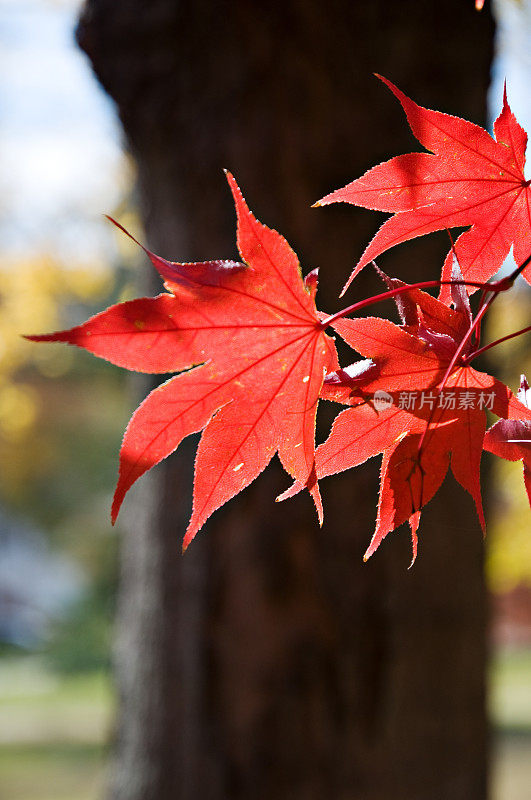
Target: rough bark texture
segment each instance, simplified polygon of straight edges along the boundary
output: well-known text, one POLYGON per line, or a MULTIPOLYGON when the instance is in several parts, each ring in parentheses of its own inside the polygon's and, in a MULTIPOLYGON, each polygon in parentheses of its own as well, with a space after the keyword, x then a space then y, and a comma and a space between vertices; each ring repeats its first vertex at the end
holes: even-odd
MULTIPOLYGON (((183 559, 178 550, 190 504, 193 442, 140 483, 126 505, 117 663, 121 702, 110 795, 115 800, 484 800, 486 793, 486 730, 484 706, 485 615, 481 535, 470 500, 451 480, 423 516, 419 561, 408 573, 409 544, 406 530, 392 537, 366 566, 361 559, 374 523, 378 464, 324 482, 326 525, 320 532, 307 496, 277 506, 271 501, 289 482, 276 465, 211 520, 183 559)), ((490 17, 474 13, 472 0, 437 3, 335 0, 287 0, 281 7, 261 0, 151 0, 88 0, 77 35, 104 87, 115 100, 138 168, 140 197, 149 243, 156 252, 180 260, 234 257, 234 214, 221 169, 232 169, 257 217, 284 233, 300 256, 305 271, 321 266, 320 307, 337 310, 337 293, 379 222, 374 213, 348 208, 311 209, 309 204, 385 158, 413 148, 398 104, 370 74, 374 69, 388 76, 420 102, 482 122, 492 36, 490 17)), ((447 244, 444 237, 408 244, 382 258, 382 267, 411 279, 435 275, 447 244)), ((379 286, 368 270, 348 293, 352 299, 379 286)))

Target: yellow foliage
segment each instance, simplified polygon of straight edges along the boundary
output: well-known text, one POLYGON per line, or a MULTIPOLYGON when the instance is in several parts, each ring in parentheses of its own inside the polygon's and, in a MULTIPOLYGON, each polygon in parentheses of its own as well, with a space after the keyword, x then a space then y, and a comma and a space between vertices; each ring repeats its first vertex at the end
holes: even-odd
POLYGON ((38 473, 44 462, 44 442, 39 432, 38 422, 41 415, 42 395, 30 385, 31 373, 26 372, 29 366, 45 377, 59 377, 68 371, 73 361, 73 351, 69 348, 37 345, 24 339, 23 334, 49 332, 72 324, 61 318, 61 312, 70 302, 103 302, 113 285, 112 271, 100 263, 91 268, 74 266, 62 267, 57 261, 46 257, 36 261, 17 260, 3 265, 0 271, 0 441, 4 458, 0 472, 0 483, 9 496, 16 497, 33 473, 38 473), (23 457, 33 451, 33 458, 23 457))
POLYGON ((522 462, 510 462, 497 458, 494 478, 495 484, 491 518, 489 523, 487 560, 486 564, 488 584, 492 591, 502 593, 510 590, 521 584, 531 586, 531 533, 529 503, 524 486, 522 471, 522 462))
POLYGON ((16 439, 25 434, 35 421, 37 409, 37 400, 31 387, 9 383, 0 387, 0 431, 4 437, 16 439))
POLYGON ((102 264, 90 269, 83 267, 61 267, 56 261, 44 258, 39 261, 18 261, 9 263, 0 270, 0 382, 12 377, 15 371, 31 361, 46 374, 60 375, 61 371, 49 366, 54 355, 42 355, 36 347, 22 338, 23 334, 48 332, 60 327, 59 309, 69 300, 82 301, 94 301, 108 294, 112 284, 112 274, 102 264))
MULTIPOLYGON (((531 513, 522 475, 522 462, 509 462, 496 457, 493 465, 492 484, 493 492, 488 530, 488 544, 486 568, 489 587, 495 592, 504 592, 520 584, 531 585, 531 513)), ((523 285, 523 280, 518 291, 511 291, 496 300, 489 315, 489 322, 484 339, 485 343, 502 337, 529 324, 529 287, 523 285)), ((489 351, 491 363, 502 379, 516 392, 522 372, 531 378, 531 362, 528 354, 531 337, 529 333, 503 343, 489 351)))

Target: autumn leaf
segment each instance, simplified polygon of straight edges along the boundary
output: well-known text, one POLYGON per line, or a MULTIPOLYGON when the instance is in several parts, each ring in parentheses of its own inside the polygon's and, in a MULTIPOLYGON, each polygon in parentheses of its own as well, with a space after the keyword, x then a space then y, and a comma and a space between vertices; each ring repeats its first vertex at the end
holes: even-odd
POLYGON ((177 373, 150 393, 131 418, 123 440, 112 512, 114 522, 128 490, 145 472, 171 454, 188 434, 202 432, 195 464, 193 513, 184 539, 185 548, 213 512, 251 483, 276 453, 294 483, 278 500, 309 489, 321 520, 323 515, 318 480, 383 455, 376 527, 365 557, 369 557, 392 530, 409 522, 415 560, 420 514, 450 471, 474 501, 482 528, 484 524, 480 484, 480 464, 483 448, 524 464, 524 477, 531 501, 531 413, 527 387, 522 388, 524 403, 490 375, 474 370, 470 364, 481 353, 529 331, 530 325, 480 347, 481 323, 499 293, 509 290, 520 273, 531 283, 531 239, 530 182, 524 177, 526 135, 510 111, 506 96, 492 136, 475 124, 419 106, 382 77, 403 106, 413 132, 428 152, 401 155, 372 169, 356 181, 324 198, 320 204, 346 202, 392 213, 365 251, 344 289, 365 264, 394 245, 442 228, 469 227, 452 247, 443 267, 442 281, 426 280, 410 286, 379 271, 388 291, 361 300, 328 316, 316 310, 317 270, 303 280, 296 255, 282 236, 259 222, 249 210, 233 177, 227 174, 236 207, 238 247, 242 261, 220 260, 195 263, 171 262, 143 248, 163 280, 165 292, 119 304, 68 330, 27 339, 74 344, 127 369, 156 374, 177 373), (315 450, 316 412, 319 398, 347 405, 334 420, 328 439, 315 450), (377 317, 348 318, 393 296, 402 324, 377 317), (330 326, 362 359, 341 369, 333 340, 324 333, 330 326), (489 281, 512 247, 519 266, 502 280, 489 281), (482 289, 478 312, 473 317, 468 294, 482 289), (487 409, 502 418, 485 434, 487 409), (441 286, 438 300, 423 291, 441 286))
MULTIPOLYGON (((383 391, 392 395, 394 406, 385 413, 394 415, 395 425, 401 410, 417 418, 415 422, 403 419, 401 432, 392 443, 379 442, 378 452, 384 451, 377 523, 366 557, 370 556, 389 532, 409 520, 412 529, 414 556, 416 552, 416 534, 421 510, 436 492, 450 467, 458 482, 467 490, 474 500, 481 525, 485 526, 480 490, 479 471, 486 421, 485 409, 489 409, 501 417, 514 413, 514 399, 508 388, 486 373, 478 372, 466 363, 466 356, 472 354, 476 345, 469 341, 459 362, 453 367, 442 390, 440 384, 447 372, 472 320, 468 297, 462 287, 452 286, 454 309, 416 288, 402 295, 399 305, 405 324, 396 326, 386 320, 374 319, 337 320, 333 326, 354 350, 375 362, 375 368, 356 388, 357 395, 383 391), (415 397, 415 406, 408 402, 412 392, 415 397)), ((317 477, 351 467, 345 444, 349 440, 346 428, 350 423, 355 439, 361 431, 357 408, 341 413, 341 431, 337 419, 327 442, 316 451, 317 477), (340 441, 347 456, 342 462, 338 455, 340 441)), ((454 278, 460 279, 454 262, 454 278)), ((326 397, 327 384, 321 393, 326 397)))
POLYGON ((316 272, 303 282, 297 257, 283 237, 257 221, 248 208, 233 176, 227 173, 236 208, 238 249, 243 262, 215 261, 200 263, 172 263, 145 250, 164 280, 167 292, 153 298, 143 298, 114 306, 71 330, 30 338, 36 341, 62 341, 82 347, 99 356, 130 370, 158 373, 186 370, 155 389, 135 412, 128 426, 121 449, 119 475, 112 511, 114 521, 127 491, 141 475, 175 450, 186 435, 203 430, 196 458, 193 514, 184 539, 185 548, 209 516, 218 508, 254 480, 277 451, 286 472, 309 487, 320 514, 320 496, 315 478, 314 445, 316 407, 325 374, 338 366, 333 341, 323 331, 315 304, 316 272))
MULTIPOLYGON (((379 504, 375 531, 364 558, 370 557, 387 534, 408 521, 412 530, 413 561, 416 555, 417 533, 421 510, 435 494, 450 468, 456 479, 474 500, 481 525, 485 527, 480 488, 480 464, 488 408, 500 416, 516 413, 515 401, 507 387, 488 375, 477 371, 464 362, 476 345, 469 342, 463 351, 463 359, 453 367, 442 389, 441 384, 472 321, 468 296, 461 286, 453 286, 454 309, 418 289, 407 290, 396 300, 403 324, 398 326, 388 320, 376 318, 337 319, 331 325, 364 360, 327 376, 321 391, 321 398, 352 406, 336 416, 328 439, 316 450, 316 466, 318 479, 349 469, 376 455, 383 453, 379 504)), ((278 499, 290 498, 304 487, 296 483, 278 499)), ((388 286, 406 285, 381 273, 388 286)))
MULTIPOLYGON (((485 521, 482 504, 479 470, 487 417, 482 409, 474 408, 460 409, 456 414, 454 409, 442 409, 435 406, 433 415, 427 416, 421 433, 412 426, 405 436, 385 450, 381 471, 381 483, 376 528, 364 557, 366 561, 376 550, 385 536, 405 522, 409 522, 412 534, 413 562, 417 552, 417 533, 422 508, 431 500, 441 485, 449 469, 460 484, 473 498, 481 526, 485 531, 485 521)), ((464 390, 457 391, 454 383, 445 395, 464 396, 464 390)))
MULTIPOLYGON (((402 105, 413 133, 429 152, 401 155, 371 169, 361 177, 320 200, 318 205, 343 202, 395 214, 383 224, 362 255, 343 291, 363 267, 389 248, 418 236, 446 228, 471 226, 455 243, 455 252, 465 279, 484 283, 496 273, 512 246, 516 263, 522 263, 531 253, 530 181, 525 178, 524 171, 527 136, 516 120, 504 95, 502 112, 494 124, 495 140, 481 127, 456 117, 419 106, 385 78, 378 76, 391 89, 402 105)), ((452 252, 449 252, 443 270, 443 280, 449 280, 452 268, 452 252)), ((450 289, 442 286, 440 298, 449 301, 450 289)), ((531 283, 531 267, 522 272, 531 283)))

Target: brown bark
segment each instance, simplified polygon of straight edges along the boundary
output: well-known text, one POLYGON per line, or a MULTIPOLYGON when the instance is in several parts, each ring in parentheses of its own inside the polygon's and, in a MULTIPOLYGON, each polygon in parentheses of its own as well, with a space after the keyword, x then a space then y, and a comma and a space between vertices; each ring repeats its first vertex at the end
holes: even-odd
MULTIPOLYGON (((366 566, 361 559, 374 525, 378 463, 323 482, 326 524, 320 532, 307 496, 277 506, 271 501, 289 482, 276 464, 211 520, 182 559, 179 548, 190 503, 193 442, 141 482, 129 500, 124 542, 117 664, 121 703, 111 791, 112 800, 390 800, 483 800, 486 793, 486 730, 484 704, 485 618, 481 535, 470 500, 451 480, 424 514, 418 563, 410 572, 408 533, 394 534, 366 566)), ((371 212, 339 207, 312 211, 309 204, 383 159, 413 147, 397 103, 370 74, 374 69, 388 76, 420 102, 482 122, 491 48, 491 21, 462 0, 441 3, 287 0, 281 8, 262 0, 218 2, 163 0, 88 0, 80 22, 79 39, 104 87, 115 100, 138 168, 140 196, 150 246, 162 255, 181 260, 235 256, 233 211, 221 168, 232 169, 257 217, 284 233, 301 257, 304 271, 321 267, 320 308, 337 309, 337 293, 379 221, 371 212)), ((435 276, 446 246, 445 236, 403 246, 380 261, 400 277, 435 276)), ((348 295, 353 298, 380 288, 368 269, 348 295)))

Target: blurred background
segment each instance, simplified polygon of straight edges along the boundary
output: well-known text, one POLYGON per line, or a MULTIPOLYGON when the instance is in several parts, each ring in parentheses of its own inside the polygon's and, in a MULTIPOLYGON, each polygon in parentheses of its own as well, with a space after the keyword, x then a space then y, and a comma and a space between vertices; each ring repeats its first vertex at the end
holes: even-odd
MULTIPOLYGON (((124 3, 127 25, 120 29, 119 11, 102 2, 87 3, 79 38, 103 82, 117 101, 127 140, 115 104, 103 90, 73 35, 83 6, 78 0, 0 0, 0 494, 0 796, 9 800, 95 800, 107 794, 115 798, 217 797, 195 783, 182 743, 168 746, 173 722, 164 716, 151 750, 127 735, 143 718, 148 728, 160 705, 175 701, 189 741, 209 740, 195 751, 216 753, 215 779, 222 797, 263 797, 245 782, 271 769, 262 744, 250 755, 242 743, 251 725, 270 725, 272 681, 255 681, 234 636, 256 625, 275 643, 262 659, 278 658, 284 642, 269 614, 228 623, 231 603, 263 606, 250 582, 229 595, 225 586, 237 568, 242 536, 251 536, 237 515, 222 518, 227 534, 211 533, 219 563, 205 558, 209 530, 186 567, 180 567, 178 523, 166 522, 172 533, 164 567, 148 565, 142 574, 161 588, 163 574, 180 574, 163 580, 175 594, 150 613, 161 613, 183 591, 198 601, 160 639, 180 653, 157 662, 168 684, 182 684, 187 701, 163 693, 145 704, 138 687, 157 682, 157 672, 128 672, 123 663, 140 663, 141 631, 131 632, 124 604, 135 595, 142 608, 153 599, 123 586, 140 563, 130 552, 144 551, 130 515, 113 531, 108 520, 121 435, 143 387, 123 372, 78 350, 27 343, 20 335, 71 327, 112 302, 136 296, 149 285, 148 265, 124 237, 119 238, 101 214, 108 212, 171 259, 233 257, 231 206, 219 172, 241 159, 242 186, 259 218, 281 229, 299 252, 313 253, 303 238, 308 204, 377 162, 344 165, 341 154, 357 147, 353 120, 370 136, 374 109, 384 109, 377 138, 381 159, 410 149, 396 145, 404 121, 369 73, 383 70, 375 55, 361 77, 341 64, 342 47, 371 51, 371 35, 393 43, 385 72, 418 101, 490 125, 498 112, 505 78, 512 107, 523 126, 531 131, 531 1, 500 0, 476 14, 471 3, 439 3, 437 10, 400 23, 419 28, 420 55, 415 66, 401 27, 394 34, 384 4, 366 4, 367 42, 341 18, 337 57, 332 33, 325 45, 330 73, 306 60, 298 42, 297 13, 312 30, 320 27, 311 3, 294 4, 269 27, 267 3, 232 4, 241 40, 227 43, 221 70, 230 86, 216 97, 211 75, 202 64, 211 35, 216 49, 225 32, 216 26, 219 3, 197 3, 206 39, 181 47, 197 19, 180 19, 175 42, 161 32, 179 4, 156 2, 141 23, 132 2, 124 3), (270 37, 279 51, 292 46, 297 69, 309 74, 316 96, 298 98, 301 117, 322 114, 302 154, 277 88, 268 85, 270 37), (413 76, 432 45, 420 26, 434 37, 448 37, 438 55, 465 65, 470 77, 459 82, 432 59, 433 95, 415 93, 413 76), (356 112, 347 129, 328 117, 339 70, 345 98, 351 91, 356 112), (241 84, 230 47, 247 47, 243 33, 255 44, 249 67, 257 81, 241 84), (276 159, 256 178, 249 167, 261 153, 248 142, 267 136, 276 159), (201 661, 203 673, 216 673, 214 703, 189 676, 201 661), (110 53, 134 76, 132 94, 118 90, 110 53), (239 108, 253 95, 247 127, 237 128, 243 117, 221 106, 231 92, 239 108), (168 172, 164 157, 169 139, 189 163, 168 172), (169 179, 198 187, 166 202, 163 198, 169 179), (174 783, 140 775, 144 763, 164 772, 165 757, 174 783), (437 101, 437 88, 452 79, 456 107, 437 101), (230 667, 242 671, 243 699, 227 681, 230 667), (339 153, 331 169, 326 165, 332 158, 329 126, 336 127, 339 153), (197 163, 187 159, 186 139, 195 138, 197 163), (141 57, 132 63, 120 36, 131 42, 141 57), (121 597, 117 645, 113 646, 117 597, 121 597), (117 650, 118 693, 110 665, 117 650), (220 152, 211 143, 226 135, 229 144, 220 152), (280 135, 269 117, 280 111, 280 135), (284 173, 299 177, 290 192, 284 173), (304 177, 314 169, 319 189, 304 177), (193 649, 193 660, 182 655, 183 644, 193 649), (129 537, 129 545, 119 547, 119 534, 129 537), (243 708, 234 719, 225 707, 243 708), (212 195, 204 177, 217 181, 212 195), (202 225, 207 241, 197 240, 202 225)), ((473 577, 488 592, 474 637, 485 664, 488 730, 481 727, 477 772, 484 775, 488 755, 491 800, 526 800, 531 792, 531 519, 518 462, 487 464, 490 509, 484 577, 473 577)), ((301 522, 286 558, 275 543, 255 557, 277 562, 285 584, 301 582, 296 605, 304 609, 295 648, 312 656, 311 633, 317 628, 327 685, 337 680, 328 623, 314 607, 316 595, 331 612, 326 582, 339 582, 346 565, 327 564, 325 578, 318 576, 321 543, 307 545, 301 522)), ((329 305, 372 231, 369 211, 328 214, 329 251, 342 247, 341 268, 327 295, 329 305)), ((369 720, 359 734, 378 763, 372 723, 388 727, 379 697, 392 689, 356 654, 342 669, 350 669, 370 685, 351 713, 369 720)), ((495 305, 486 335, 492 340, 529 323, 529 287, 523 285, 495 305)), ((518 338, 495 350, 487 366, 516 389, 521 371, 531 372, 528 341, 518 338)), ((190 476, 181 482, 181 465, 172 468, 173 490, 148 481, 131 508, 155 515, 153 496, 179 505, 186 518, 190 476)), ((383 627, 380 617, 356 610, 374 606, 373 573, 344 610, 356 638, 362 625, 383 627)), ((424 799, 485 796, 481 778, 447 792, 443 773, 433 789, 407 795, 424 799)), ((313 666, 291 675, 292 684, 309 683, 303 697, 320 697, 303 727, 327 730, 320 722, 322 694, 313 690, 313 666)), ((352 793, 331 785, 326 797, 377 798, 370 776, 344 778, 352 793)), ((313 789, 284 777, 299 764, 295 755, 271 797, 314 798, 313 789)), ((478 529, 465 521, 451 544, 457 549, 461 537, 475 537, 474 561, 482 557, 478 529)), ((388 624, 395 585, 386 556, 379 553, 390 598, 382 606, 388 624)), ((377 664, 394 657, 362 631, 377 664)), ((246 502, 246 513, 276 496, 268 487, 246 502)), ((409 588, 408 599, 421 605, 426 597, 409 588)), ((334 714, 341 718, 344 699, 338 690, 334 714)), ((374 472, 361 479, 362 494, 376 477, 374 472)), ((368 541, 370 527, 362 526, 358 541, 368 541)), ((482 677, 473 691, 483 701, 482 677)), ((321 753, 317 735, 311 747, 321 753)))

